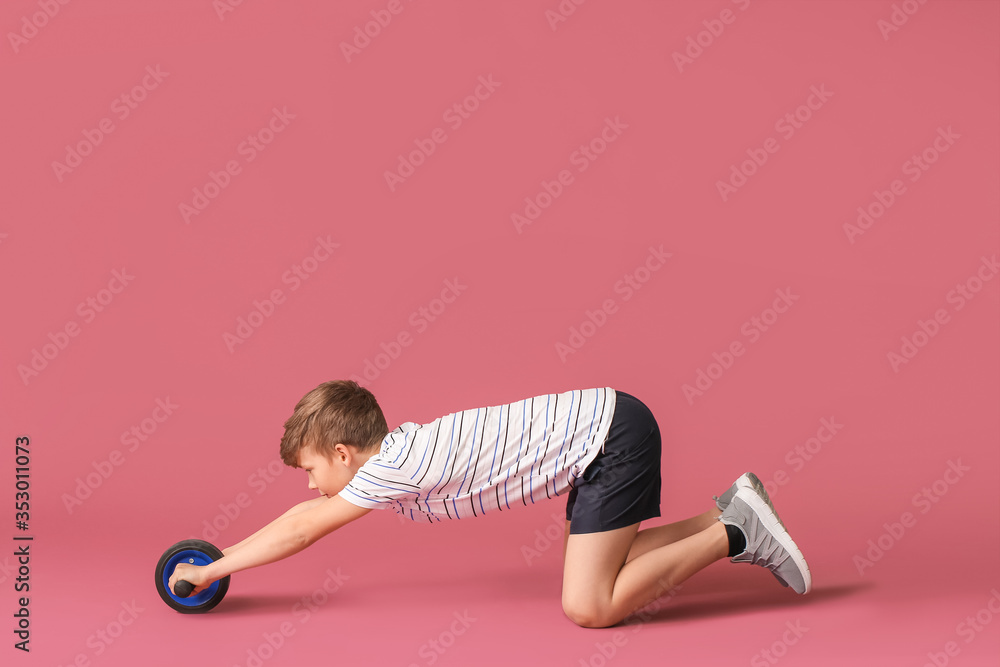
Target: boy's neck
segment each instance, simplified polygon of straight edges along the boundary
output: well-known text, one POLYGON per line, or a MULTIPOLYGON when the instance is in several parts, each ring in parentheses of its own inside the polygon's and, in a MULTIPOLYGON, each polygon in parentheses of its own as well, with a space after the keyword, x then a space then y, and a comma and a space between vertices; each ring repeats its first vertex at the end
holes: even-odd
POLYGON ((353 474, 357 474, 358 470, 373 456, 378 453, 379 450, 373 450, 366 452, 358 452, 356 449, 354 455, 352 458, 350 468, 353 474))

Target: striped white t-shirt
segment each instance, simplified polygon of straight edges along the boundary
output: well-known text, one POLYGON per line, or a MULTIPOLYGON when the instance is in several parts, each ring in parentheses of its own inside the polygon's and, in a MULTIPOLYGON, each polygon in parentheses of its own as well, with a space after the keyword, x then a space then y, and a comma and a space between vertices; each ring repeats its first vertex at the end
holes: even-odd
POLYGON ((494 510, 504 510, 557 496, 569 489, 600 452, 609 430, 617 399, 613 388, 596 388, 534 397, 512 404, 456 412, 423 425, 407 421, 386 436, 378 453, 369 458, 339 495, 351 503, 365 508, 382 509, 390 507, 412 520, 436 521, 472 517, 494 510))

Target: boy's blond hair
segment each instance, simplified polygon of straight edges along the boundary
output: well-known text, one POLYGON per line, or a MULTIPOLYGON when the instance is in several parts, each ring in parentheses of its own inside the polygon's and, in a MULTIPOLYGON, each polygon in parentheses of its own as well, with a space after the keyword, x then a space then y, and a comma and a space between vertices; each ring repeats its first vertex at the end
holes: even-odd
POLYGON ((334 446, 339 443, 356 447, 361 453, 377 449, 389 431, 384 415, 373 394, 354 381, 338 381, 325 382, 306 394, 297 404, 292 415, 284 424, 285 432, 280 443, 280 455, 286 465, 298 467, 299 452, 310 444, 320 454, 329 459, 334 455, 334 446))

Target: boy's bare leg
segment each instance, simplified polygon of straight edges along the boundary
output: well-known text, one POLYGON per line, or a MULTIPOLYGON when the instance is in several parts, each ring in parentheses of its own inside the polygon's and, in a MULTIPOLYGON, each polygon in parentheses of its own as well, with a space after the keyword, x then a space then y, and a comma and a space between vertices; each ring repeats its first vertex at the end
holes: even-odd
POLYGON ((569 535, 566 545, 562 600, 565 614, 577 624, 586 627, 607 627, 615 624, 708 565, 727 556, 729 543, 725 525, 715 520, 713 525, 680 540, 650 549, 626 562, 638 532, 638 524, 605 532, 569 535))
POLYGON ((716 508, 712 509, 700 515, 678 522, 646 529, 639 531, 631 546, 627 559, 629 561, 655 548, 670 544, 700 532, 716 523, 722 512, 716 508))
MULTIPOLYGON (((678 522, 639 531, 632 544, 626 562, 652 549, 672 543, 695 534, 711 526, 722 513, 720 509, 714 508, 700 515, 678 522)), ((570 533, 570 522, 566 521, 565 527, 563 552, 565 557, 567 543, 570 533)))

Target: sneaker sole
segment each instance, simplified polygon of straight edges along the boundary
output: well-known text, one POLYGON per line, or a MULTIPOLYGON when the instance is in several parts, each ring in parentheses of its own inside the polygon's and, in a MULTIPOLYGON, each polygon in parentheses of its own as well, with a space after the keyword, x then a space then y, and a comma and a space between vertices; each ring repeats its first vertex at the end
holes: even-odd
POLYGON ((777 513, 763 483, 759 479, 753 472, 747 472, 736 481, 738 488, 750 488, 766 502, 771 512, 777 520, 780 525, 784 528, 784 524, 777 513))
POLYGON ((750 472, 740 478, 741 483, 746 476, 749 486, 742 488, 750 488, 754 493, 744 494, 741 498, 755 513, 764 525, 767 530, 773 534, 783 548, 787 551, 802 574, 805 588, 802 594, 808 593, 811 589, 811 573, 803 554, 792 539, 777 514, 770 500, 756 476, 750 472))
MULTIPOLYGON (((737 491, 742 488, 747 488, 753 490, 767 501, 773 510, 774 509, 764 485, 755 474, 751 472, 747 472, 742 475, 734 482, 733 486, 736 486, 737 491)), ((720 501, 721 496, 713 496, 713 500, 720 501)), ((725 511, 726 507, 719 507, 720 511, 725 511)), ((731 503, 732 496, 729 500, 731 503)), ((732 489, 730 488, 727 493, 732 489)))

